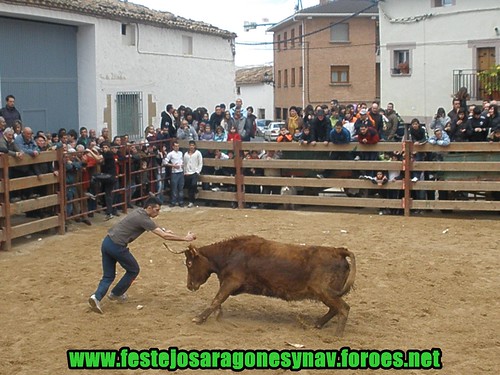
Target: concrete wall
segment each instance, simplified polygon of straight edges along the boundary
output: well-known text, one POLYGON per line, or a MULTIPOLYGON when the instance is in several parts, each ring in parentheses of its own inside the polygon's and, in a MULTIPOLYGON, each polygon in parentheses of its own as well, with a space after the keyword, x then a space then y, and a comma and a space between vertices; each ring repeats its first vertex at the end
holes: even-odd
POLYGON ((116 130, 116 117, 115 98, 117 92, 128 91, 138 91, 143 93, 143 127, 149 125, 147 121, 150 117, 154 126, 159 125, 161 112, 169 102, 177 106, 182 104, 194 107, 203 106, 212 111, 215 105, 222 102, 229 103, 235 99, 235 64, 230 41, 214 36, 151 26, 132 24, 126 32, 133 31, 134 35, 123 36, 121 22, 58 11, 1 3, 0 14, 10 17, 32 19, 40 21, 75 25, 78 26, 77 46, 78 54, 79 126, 100 129, 104 126, 109 126, 114 135, 116 130), (191 36, 193 41, 192 56, 183 55, 182 36, 191 36), (157 105, 158 113, 148 115, 148 108, 154 108, 147 103, 149 94, 157 105), (104 113, 111 110, 111 124, 105 124, 104 113), (112 99, 110 110, 107 99, 110 94, 112 99))
POLYGON ((240 85, 240 95, 238 95, 243 101, 243 105, 245 108, 251 105, 254 109, 254 114, 259 118, 259 108, 265 109, 265 119, 274 119, 273 98, 273 86, 262 83, 259 84, 248 84, 240 85))
POLYGON ((456 1, 456 5, 441 7, 433 7, 434 1, 388 0, 379 3, 380 16, 381 60, 381 99, 383 105, 391 101, 395 103, 396 110, 406 119, 417 118, 428 123, 439 106, 450 111, 453 92, 453 69, 475 69, 477 62, 477 48, 486 47, 496 47, 496 60, 500 63, 500 39, 494 28, 500 26, 500 3, 494 0, 456 1), (411 50, 411 75, 391 75, 391 61, 394 48, 403 50, 409 46, 411 50), (417 22, 407 17, 423 16, 417 22), (407 19, 397 21, 394 19, 407 19))

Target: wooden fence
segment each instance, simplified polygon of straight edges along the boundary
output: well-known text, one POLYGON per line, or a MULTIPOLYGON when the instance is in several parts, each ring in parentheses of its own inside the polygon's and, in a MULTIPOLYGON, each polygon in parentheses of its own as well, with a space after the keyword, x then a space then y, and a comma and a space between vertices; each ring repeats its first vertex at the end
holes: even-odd
MULTIPOLYGON (((428 144, 416 147, 410 142, 396 143, 382 142, 376 145, 362 145, 355 143, 344 145, 320 144, 304 146, 297 143, 255 142, 200 142, 196 146, 205 154, 204 161, 205 169, 217 168, 231 172, 221 175, 205 172, 200 179, 205 189, 199 191, 198 198, 208 201, 219 201, 234 202, 241 209, 248 205, 267 204, 284 204, 373 208, 402 210, 407 217, 412 210, 500 211, 500 143, 452 143, 448 148, 428 144), (330 160, 331 152, 348 152, 351 157, 368 152, 386 153, 402 152, 405 158, 401 161, 330 160), (366 171, 402 171, 403 179, 380 186, 358 178, 366 171), (264 150, 280 151, 282 158, 270 160, 243 158, 242 153, 253 150, 260 152, 264 150), (437 192, 441 197, 450 192, 462 192, 451 200, 420 198, 418 192, 437 192), (222 160, 208 157, 215 148, 233 152, 234 159, 222 160), (413 152, 437 155, 440 161, 412 161, 411 156, 413 152), (412 172, 429 172, 435 177, 431 180, 411 181, 412 172), (299 195, 281 195, 274 190, 284 186, 295 187, 300 191, 299 195), (249 186, 266 187, 275 194, 249 193, 249 186), (396 191, 399 198, 391 199, 381 197, 383 191, 396 191), (256 168, 264 171, 263 175, 247 176, 245 170, 256 168)), ((60 150, 56 152, 45 152, 34 158, 26 156, 21 160, 5 155, 1 155, 2 180, 0 184, 0 241, 2 249, 10 250, 12 239, 56 227, 59 234, 64 234, 66 217, 66 186, 63 154, 60 150), (17 178, 9 178, 9 169, 39 163, 55 163, 58 172, 17 178), (11 195, 23 190, 42 187, 46 189, 44 195, 11 203, 11 195), (25 219, 21 214, 43 209, 44 217, 25 219)), ((151 185, 153 192, 156 181, 155 173, 151 170, 151 185)), ((124 174, 123 186, 131 186, 130 182, 124 174)), ((123 199, 118 205, 126 209, 126 203, 123 199)), ((182 141, 181 147, 188 149, 187 142, 182 141)), ((116 193, 125 194, 123 187, 116 193)))
MULTIPOLYGON (((500 211, 500 202, 498 196, 500 189, 500 143, 453 143, 447 147, 428 144, 416 147, 409 141, 401 143, 382 142, 376 145, 361 145, 355 142, 347 145, 320 144, 303 146, 296 143, 256 143, 227 142, 216 145, 220 150, 232 150, 235 156, 233 160, 223 160, 204 158, 204 166, 234 169, 234 176, 202 175, 201 181, 212 186, 223 184, 235 186, 235 192, 212 189, 204 190, 199 193, 199 198, 208 200, 237 202, 239 208, 243 208, 246 204, 285 204, 354 207, 368 207, 386 209, 401 209, 407 217, 412 209, 419 210, 427 209, 454 210, 500 211), (347 152, 360 155, 364 152, 403 152, 404 160, 397 161, 330 160, 329 155, 332 151, 347 152), (379 186, 357 177, 365 171, 379 171, 402 171, 404 179, 379 186), (259 186, 293 186, 304 190, 303 195, 250 194, 245 192, 245 187, 250 185, 259 186), (440 192, 442 197, 449 191, 470 192, 478 193, 471 199, 437 200, 412 198, 419 191, 440 192), (276 160, 245 159, 240 156, 243 149, 247 151, 258 150, 268 150, 281 151, 283 158, 276 160), (279 176, 274 177, 258 176, 245 176, 244 168, 254 168, 280 170, 279 176), (400 191, 401 199, 390 199, 370 196, 369 191, 394 190, 400 191), (411 156, 413 152, 439 155, 439 161, 412 161, 411 156), (431 172, 435 177, 431 180, 411 182, 412 171, 431 172), (328 194, 329 189, 344 192, 345 196, 328 194), (321 175, 330 177, 320 179, 321 175), (496 196, 496 200, 492 200, 491 196, 496 196)), ((198 142, 198 148, 205 153, 214 149, 214 142, 198 142)), ((181 146, 188 145, 181 142, 181 146)))
POLYGON ((55 152, 43 152, 34 158, 26 155, 20 160, 4 154, 0 156, 0 167, 2 171, 2 179, 0 185, 0 241, 2 250, 10 250, 12 239, 53 228, 58 228, 58 234, 64 234, 65 230, 64 203, 64 194, 60 193, 65 191, 64 183, 63 156, 62 150, 55 152), (9 178, 9 171, 12 172, 16 168, 29 167, 34 164, 42 163, 55 164, 58 172, 15 178, 9 178), (27 212, 43 212, 36 218, 17 220, 20 215, 27 212), (22 200, 12 199, 14 195, 21 194, 27 190, 32 191, 31 197, 22 200))

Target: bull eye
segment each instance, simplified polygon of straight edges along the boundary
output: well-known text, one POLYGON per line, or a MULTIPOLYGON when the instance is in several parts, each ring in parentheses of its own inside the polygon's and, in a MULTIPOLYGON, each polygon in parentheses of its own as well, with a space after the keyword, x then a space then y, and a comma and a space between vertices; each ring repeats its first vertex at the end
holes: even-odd
POLYGON ((186 265, 188 268, 192 266, 192 262, 190 261, 189 260, 186 264, 186 265))

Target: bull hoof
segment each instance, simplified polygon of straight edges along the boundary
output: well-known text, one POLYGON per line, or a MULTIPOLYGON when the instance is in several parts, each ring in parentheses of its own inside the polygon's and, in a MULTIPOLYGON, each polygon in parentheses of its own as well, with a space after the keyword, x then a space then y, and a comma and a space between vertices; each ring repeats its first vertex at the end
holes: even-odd
POLYGON ((201 324, 205 322, 205 319, 201 318, 203 317, 196 316, 198 317, 194 317, 192 320, 192 322, 196 323, 197 324, 201 324))

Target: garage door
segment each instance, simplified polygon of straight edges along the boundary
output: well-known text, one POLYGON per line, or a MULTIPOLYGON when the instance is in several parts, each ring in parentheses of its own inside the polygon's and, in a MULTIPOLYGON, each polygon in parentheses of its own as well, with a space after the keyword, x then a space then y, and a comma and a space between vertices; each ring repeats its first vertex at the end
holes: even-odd
POLYGON ((34 131, 40 130, 54 132, 63 127, 67 129, 78 129, 78 99, 76 27, 70 26, 0 17, 0 87, 3 107, 5 96, 11 94, 16 97, 16 107, 20 112, 24 124, 33 128, 34 131))

